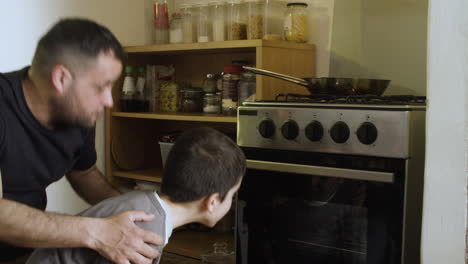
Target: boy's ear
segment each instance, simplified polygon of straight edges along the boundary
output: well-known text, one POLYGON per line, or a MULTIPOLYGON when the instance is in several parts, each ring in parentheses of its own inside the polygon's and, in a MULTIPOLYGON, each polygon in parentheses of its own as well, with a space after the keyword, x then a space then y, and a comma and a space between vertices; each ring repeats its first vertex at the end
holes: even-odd
POLYGON ((204 206, 206 210, 210 213, 213 213, 216 208, 220 203, 220 194, 218 193, 213 193, 205 198, 204 206))

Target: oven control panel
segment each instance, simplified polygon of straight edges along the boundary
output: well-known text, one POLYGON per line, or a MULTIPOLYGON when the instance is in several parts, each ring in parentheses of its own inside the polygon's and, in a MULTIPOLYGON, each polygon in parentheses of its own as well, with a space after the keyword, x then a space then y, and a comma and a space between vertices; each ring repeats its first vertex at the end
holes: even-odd
POLYGON ((412 117, 413 111, 398 111, 371 109, 342 109, 320 108, 269 107, 240 106, 238 114, 238 145, 245 147, 255 147, 269 149, 295 150, 313 152, 363 155, 402 158, 407 158, 410 154, 410 145, 412 117))

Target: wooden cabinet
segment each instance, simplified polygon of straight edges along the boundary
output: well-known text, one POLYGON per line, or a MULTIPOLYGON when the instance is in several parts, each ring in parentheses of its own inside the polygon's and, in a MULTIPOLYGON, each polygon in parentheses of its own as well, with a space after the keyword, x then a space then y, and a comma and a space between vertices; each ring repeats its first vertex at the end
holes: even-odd
MULTIPOLYGON (((118 185, 133 185, 135 180, 141 180, 153 182, 161 182, 162 172, 162 165, 158 137, 162 134, 176 130, 183 131, 191 127, 208 126, 215 128, 235 138, 237 117, 209 114, 155 113, 131 113, 121 112, 120 99, 122 80, 113 88, 114 109, 106 111, 106 139, 105 144, 106 176, 111 183, 118 185)), ((176 70, 175 80, 190 82, 193 86, 200 87, 206 74, 220 72, 234 60, 245 60, 259 68, 300 77, 315 76, 315 50, 313 45, 289 43, 282 41, 246 40, 217 42, 125 47, 128 54, 126 64, 135 66, 140 65, 173 64, 176 70)), ((173 234, 165 250, 170 253, 199 259, 201 254, 210 252, 215 241, 222 240, 227 241, 232 249, 234 245, 234 231, 221 233, 214 231, 209 232, 181 231, 173 234)), ((307 89, 281 80, 263 76, 257 76, 257 99, 271 100, 279 93, 290 92, 307 94, 307 89)), ((227 217, 235 217, 231 214, 227 217)))

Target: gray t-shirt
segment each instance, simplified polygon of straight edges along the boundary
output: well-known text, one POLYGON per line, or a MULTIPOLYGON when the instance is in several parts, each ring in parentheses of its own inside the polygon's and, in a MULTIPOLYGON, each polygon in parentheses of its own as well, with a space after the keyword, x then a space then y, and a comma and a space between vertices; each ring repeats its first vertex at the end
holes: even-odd
MULTIPOLYGON (((141 228, 157 233, 166 241, 166 233, 165 229, 166 213, 161 204, 158 200, 154 191, 133 191, 103 201, 79 214, 80 216, 104 218, 108 217, 120 212, 131 210, 142 210, 146 212, 154 214, 155 218, 149 222, 134 222, 141 228)), ((112 263, 97 253, 97 252, 87 248, 52 248, 48 249, 36 249, 25 264, 48 263, 79 264, 108 264, 112 263)), ((159 264, 160 256, 153 261, 153 264, 159 264)), ((164 246, 155 246, 161 253, 164 246)))

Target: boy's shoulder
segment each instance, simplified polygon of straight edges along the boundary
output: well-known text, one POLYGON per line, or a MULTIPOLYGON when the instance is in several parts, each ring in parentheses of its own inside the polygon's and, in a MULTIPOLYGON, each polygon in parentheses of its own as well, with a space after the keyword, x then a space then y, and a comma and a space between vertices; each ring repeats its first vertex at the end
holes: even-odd
POLYGON ((151 212, 155 210, 159 209, 160 205, 155 196, 155 191, 131 191, 105 200, 91 207, 79 214, 80 216, 107 217, 115 214, 121 212, 131 210, 141 210, 151 212))

